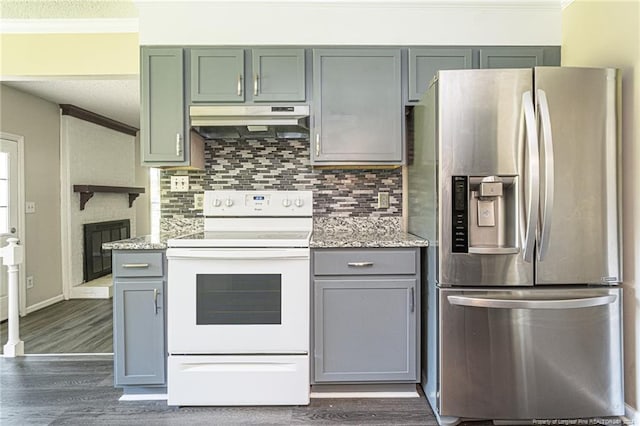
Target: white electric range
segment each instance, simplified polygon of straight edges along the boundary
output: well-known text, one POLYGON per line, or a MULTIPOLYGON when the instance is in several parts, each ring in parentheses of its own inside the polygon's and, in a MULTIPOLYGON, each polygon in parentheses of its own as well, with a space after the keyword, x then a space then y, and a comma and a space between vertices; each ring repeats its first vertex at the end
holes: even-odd
POLYGON ((310 240, 312 229, 312 191, 205 191, 203 213, 205 217, 204 232, 168 240, 168 405, 303 405, 309 403, 309 392, 310 240))

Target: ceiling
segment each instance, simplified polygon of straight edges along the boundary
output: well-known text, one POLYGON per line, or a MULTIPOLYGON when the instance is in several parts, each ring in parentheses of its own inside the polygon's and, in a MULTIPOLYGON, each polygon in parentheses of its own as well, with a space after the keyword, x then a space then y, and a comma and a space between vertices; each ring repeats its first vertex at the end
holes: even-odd
MULTIPOLYGON (((3 79, 1 83, 58 104, 71 104, 134 127, 140 128, 140 100, 138 76, 125 77, 119 76, 113 79, 104 76, 94 79, 87 76, 44 79, 32 79, 18 78, 12 81, 3 79)), ((132 0, 3 0, 0 9, 0 19, 5 20, 26 20, 32 22, 36 29, 38 22, 63 19, 129 19, 138 17, 137 9, 132 0)))
POLYGON ((4 84, 58 104, 71 104, 136 128, 140 128, 140 99, 139 82, 137 76, 130 79, 79 79, 71 80, 63 79, 40 81, 3 81, 4 84))

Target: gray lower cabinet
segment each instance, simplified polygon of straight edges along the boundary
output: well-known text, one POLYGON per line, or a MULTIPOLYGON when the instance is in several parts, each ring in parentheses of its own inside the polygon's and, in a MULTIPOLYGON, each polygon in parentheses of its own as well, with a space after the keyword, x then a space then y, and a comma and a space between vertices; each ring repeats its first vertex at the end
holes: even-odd
POLYGON ((314 251, 313 333, 313 383, 417 382, 419 369, 418 343, 419 293, 419 255, 416 249, 318 249, 314 251))
POLYGON ((162 386, 166 384, 165 291, 165 259, 163 251, 147 251, 126 250, 113 252, 114 294, 114 381, 116 387, 145 387, 162 386))
POLYGON ((419 101, 428 88, 430 83, 438 71, 443 70, 472 69, 472 54, 473 50, 470 48, 442 48, 435 47, 431 48, 408 48, 409 61, 408 76, 408 101, 419 101))
POLYGON ((373 48, 343 49, 313 49, 313 81, 314 127, 311 137, 312 162, 319 165, 326 164, 402 164, 404 157, 403 128, 403 112, 401 90, 401 52, 399 48, 373 48))
POLYGON ((171 165, 175 166, 184 165, 189 153, 189 147, 185 139, 189 137, 185 132, 185 111, 183 59, 183 48, 167 48, 143 47, 141 51, 141 160, 143 165, 171 165))

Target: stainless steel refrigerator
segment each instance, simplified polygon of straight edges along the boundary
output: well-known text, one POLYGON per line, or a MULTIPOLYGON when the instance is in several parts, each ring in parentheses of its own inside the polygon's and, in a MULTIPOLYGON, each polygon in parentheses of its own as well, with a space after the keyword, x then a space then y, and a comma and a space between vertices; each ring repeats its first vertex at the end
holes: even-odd
POLYGON ((619 186, 618 100, 619 92, 617 72, 613 69, 543 67, 528 69, 440 71, 424 98, 414 109, 414 149, 412 162, 408 167, 408 231, 429 239, 431 244, 427 251, 427 281, 424 288, 422 387, 441 424, 454 424, 461 418, 506 420, 591 418, 624 415, 622 346, 621 233, 619 186))

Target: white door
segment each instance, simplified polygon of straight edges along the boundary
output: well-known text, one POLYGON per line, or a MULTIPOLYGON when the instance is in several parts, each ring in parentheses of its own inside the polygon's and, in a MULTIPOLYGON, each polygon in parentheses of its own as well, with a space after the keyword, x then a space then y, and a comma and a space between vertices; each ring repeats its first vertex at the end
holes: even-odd
MULTIPOLYGON (((0 141, 0 247, 5 247, 7 238, 11 236, 17 236, 18 222, 18 142, 2 138, 0 141)), ((3 264, 0 268, 0 321, 7 319, 8 309, 7 269, 3 264)))

